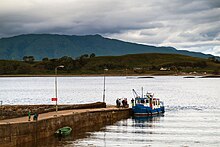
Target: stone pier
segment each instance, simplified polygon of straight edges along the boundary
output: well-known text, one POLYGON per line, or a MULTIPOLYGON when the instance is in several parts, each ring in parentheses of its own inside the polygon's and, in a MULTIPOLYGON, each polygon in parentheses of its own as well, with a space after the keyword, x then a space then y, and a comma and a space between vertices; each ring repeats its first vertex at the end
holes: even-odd
POLYGON ((59 113, 53 112, 44 113, 39 115, 39 119, 36 121, 28 121, 27 117, 24 117, 9 119, 0 120, 0 146, 17 146, 26 142, 33 142, 39 139, 46 138, 52 136, 56 130, 62 127, 67 126, 73 127, 72 133, 80 132, 80 130, 85 130, 86 128, 90 128, 95 126, 98 124, 108 124, 127 118, 131 116, 131 109, 127 108, 120 108, 110 107, 108 108, 100 108, 84 109, 64 110, 57 112, 59 113))

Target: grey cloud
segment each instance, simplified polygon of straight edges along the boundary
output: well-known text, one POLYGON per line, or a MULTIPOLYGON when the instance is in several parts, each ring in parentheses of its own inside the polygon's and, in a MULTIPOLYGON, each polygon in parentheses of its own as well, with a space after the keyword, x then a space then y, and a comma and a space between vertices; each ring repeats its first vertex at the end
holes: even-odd
POLYGON ((213 8, 220 8, 220 1, 218 0, 208 0, 210 1, 206 1, 208 5, 209 5, 213 8))
POLYGON ((22 34, 33 33, 51 33, 84 35, 85 34, 100 34, 111 38, 115 38, 127 41, 154 45, 158 46, 167 45, 172 45, 176 48, 194 50, 199 51, 199 44, 202 51, 206 52, 203 46, 212 53, 220 55, 215 49, 220 45, 213 42, 214 40, 219 42, 220 18, 220 0, 171 0, 167 1, 161 0, 140 0, 136 1, 130 0, 123 1, 113 0, 68 0, 64 1, 60 0, 49 0, 45 1, 31 0, 13 0, 1 0, 0 11, 0 37, 5 37, 22 34), (209 47, 199 43, 203 41, 209 42, 209 47), (209 49, 213 47, 213 51, 209 49))

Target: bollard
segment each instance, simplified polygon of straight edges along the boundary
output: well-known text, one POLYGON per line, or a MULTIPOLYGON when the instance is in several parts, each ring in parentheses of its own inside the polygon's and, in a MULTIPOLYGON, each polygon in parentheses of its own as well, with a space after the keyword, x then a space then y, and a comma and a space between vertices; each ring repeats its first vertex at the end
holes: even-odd
POLYGON ((3 101, 0 101, 1 105, 1 117, 3 114, 3 109, 2 104, 3 106, 3 101))

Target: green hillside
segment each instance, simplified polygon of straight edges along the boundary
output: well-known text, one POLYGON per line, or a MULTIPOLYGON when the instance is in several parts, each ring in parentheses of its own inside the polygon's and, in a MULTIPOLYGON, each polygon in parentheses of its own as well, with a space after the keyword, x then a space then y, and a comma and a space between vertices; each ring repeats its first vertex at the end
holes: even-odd
POLYGON ((107 68, 108 70, 107 74, 116 75, 150 74, 155 75, 157 74, 162 75, 183 74, 184 73, 188 74, 192 72, 196 73, 205 74, 203 73, 212 74, 218 74, 220 70, 220 64, 218 60, 211 59, 205 59, 192 57, 183 55, 171 54, 163 54, 152 53, 148 54, 135 54, 119 56, 105 56, 93 57, 95 56, 85 54, 76 59, 69 57, 65 56, 61 58, 56 59, 52 59, 44 58, 43 61, 18 61, 0 60, 0 75, 18 75, 16 74, 24 75, 47 75, 54 74, 54 69, 60 65, 64 65, 64 69, 59 69, 59 74, 67 75, 96 74, 103 74, 104 69, 107 68))
POLYGON ((116 56, 129 54, 150 53, 160 53, 175 54, 179 54, 191 56, 195 57, 206 58, 212 57, 212 55, 205 54, 197 52, 193 52, 182 50, 177 50, 172 47, 158 47, 127 42, 121 41, 119 40, 106 38, 99 35, 89 35, 81 36, 71 35, 73 36, 67 35, 43 34, 28 34, 26 35, 22 35, 6 38, 0 39, 0 59, 9 60, 21 60, 25 56, 34 56, 36 60, 41 60, 45 57, 52 58, 60 58, 64 56, 69 56, 73 58, 77 57, 83 54, 89 54, 94 53, 98 56, 116 56))

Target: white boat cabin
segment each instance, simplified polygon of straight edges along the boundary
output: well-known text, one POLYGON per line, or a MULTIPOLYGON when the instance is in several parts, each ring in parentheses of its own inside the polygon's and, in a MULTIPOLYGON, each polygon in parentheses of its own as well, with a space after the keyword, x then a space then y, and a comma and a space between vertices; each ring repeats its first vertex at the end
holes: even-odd
POLYGON ((140 104, 145 105, 143 106, 151 107, 152 109, 161 108, 159 107, 163 106, 163 102, 159 100, 161 99, 156 98, 153 98, 153 94, 149 93, 147 93, 143 98, 140 97, 136 97, 135 100, 135 105, 140 104))

